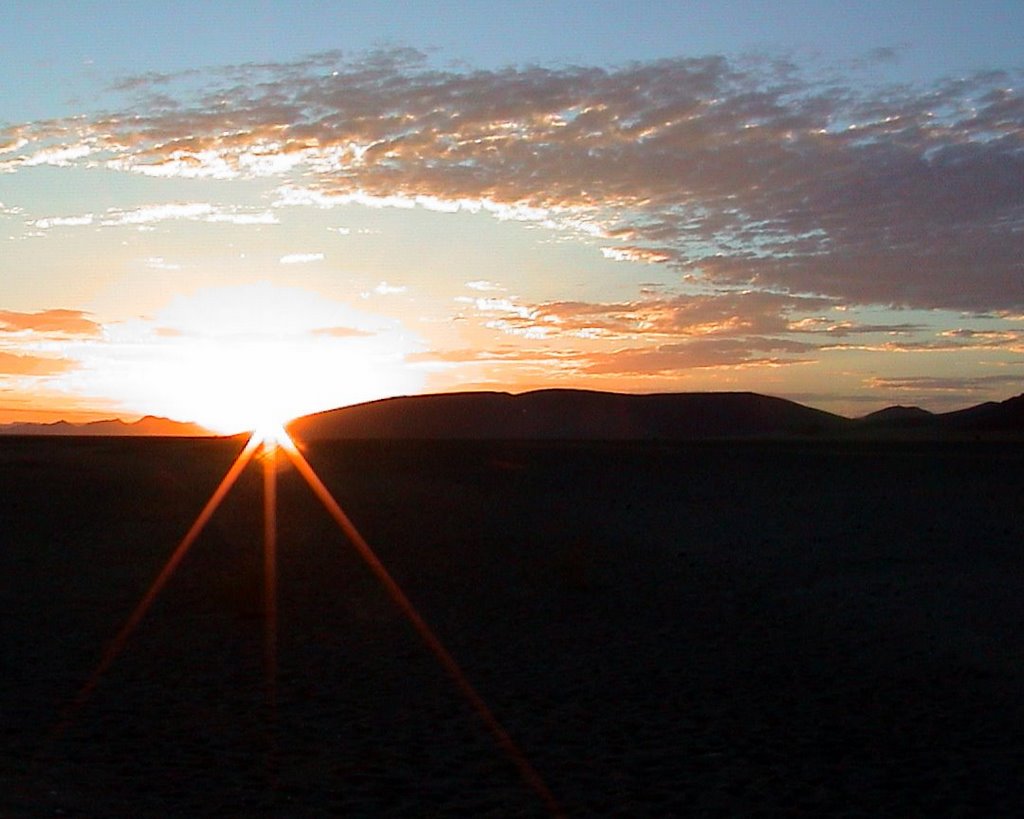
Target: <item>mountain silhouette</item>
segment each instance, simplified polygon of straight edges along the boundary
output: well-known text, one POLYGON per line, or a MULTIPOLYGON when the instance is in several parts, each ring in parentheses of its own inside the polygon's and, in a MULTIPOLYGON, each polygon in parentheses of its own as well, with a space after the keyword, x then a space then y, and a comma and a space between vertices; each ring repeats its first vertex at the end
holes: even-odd
POLYGON ((859 419, 859 423, 864 427, 898 429, 924 428, 940 423, 935 414, 916 406, 902 406, 898 405, 885 408, 869 414, 859 419))
POLYGON ((1024 433, 1024 394, 999 402, 987 402, 968 408, 945 413, 932 413, 917 407, 894 406, 870 414, 858 419, 859 426, 875 431, 913 431, 921 435, 947 436, 990 433, 997 434, 1024 433))
POLYGON ((189 437, 210 436, 210 431, 194 423, 177 422, 166 418, 151 416, 146 416, 132 423, 127 423, 119 419, 106 420, 84 423, 72 423, 65 421, 50 423, 19 423, 0 425, 0 434, 24 435, 65 436, 69 435, 86 436, 118 436, 189 437))
MULTIPOLYGON (((519 394, 504 392, 461 392, 387 398, 313 414, 288 423, 289 432, 302 440, 361 439, 494 440, 688 440, 769 437, 945 439, 982 436, 1024 436, 1024 394, 999 402, 988 402, 948 413, 932 413, 918 407, 891 406, 854 420, 779 398, 748 392, 706 392, 649 394, 643 395, 571 389, 546 389, 519 394)), ((149 416, 132 423, 112 419, 87 423, 19 423, 0 425, 0 435, 180 436, 185 437, 211 436, 212 432, 198 425, 149 416)))
POLYGON ((853 423, 849 419, 778 398, 751 393, 684 393, 641 395, 566 389, 547 389, 515 395, 502 392, 469 392, 390 398, 307 416, 291 423, 288 431, 304 440, 366 438, 437 439, 631 440, 678 440, 733 437, 837 434, 853 423))
POLYGON ((965 409, 939 415, 940 422, 948 428, 982 432, 1011 432, 1024 430, 1024 394, 999 402, 988 402, 965 409))

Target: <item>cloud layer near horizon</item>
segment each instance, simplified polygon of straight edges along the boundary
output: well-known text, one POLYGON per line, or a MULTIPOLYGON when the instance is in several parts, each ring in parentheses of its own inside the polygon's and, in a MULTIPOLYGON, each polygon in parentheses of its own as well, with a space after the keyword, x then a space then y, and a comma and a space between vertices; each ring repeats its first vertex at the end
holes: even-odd
POLYGON ((118 88, 139 95, 134 107, 121 113, 15 127, 0 133, 0 171, 28 166, 99 163, 126 171, 165 176, 281 176, 292 202, 375 201, 381 205, 412 201, 438 208, 479 208, 581 228, 613 241, 609 256, 671 265, 695 283, 824 296, 850 303, 1000 312, 1024 307, 1024 95, 1013 87, 1021 75, 992 72, 941 82, 930 88, 855 88, 849 81, 817 77, 785 60, 730 60, 720 56, 639 63, 616 68, 510 68, 498 71, 438 70, 412 49, 394 49, 347 61, 327 54, 297 63, 240 66, 213 73, 215 86, 189 94, 180 85, 196 75, 129 77, 118 88))

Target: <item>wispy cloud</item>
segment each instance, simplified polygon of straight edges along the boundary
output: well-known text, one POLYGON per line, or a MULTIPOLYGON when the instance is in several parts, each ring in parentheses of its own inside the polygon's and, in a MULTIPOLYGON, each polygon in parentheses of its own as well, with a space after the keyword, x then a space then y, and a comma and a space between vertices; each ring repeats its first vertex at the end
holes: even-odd
POLYGON ((404 293, 407 291, 407 287, 399 285, 392 285, 385 281, 381 281, 373 290, 374 293, 381 296, 391 295, 404 293))
POLYGON ((64 217, 47 217, 28 221, 28 225, 39 230, 48 230, 57 227, 78 227, 92 225, 96 221, 93 214, 81 214, 83 215, 64 217))
POLYGON ((720 335, 740 335, 797 332, 803 331, 797 316, 813 311, 827 311, 835 305, 834 301, 822 298, 750 291, 708 294, 676 295, 619 303, 551 302, 518 309, 516 317, 521 328, 529 324, 544 326, 552 333, 577 334, 580 330, 595 331, 607 337, 631 338, 650 337, 675 338, 720 335))
POLYGON ((822 79, 783 60, 733 60, 716 56, 637 63, 617 68, 511 68, 494 71, 437 70, 414 50, 393 48, 343 63, 334 55, 293 63, 225 68, 222 86, 193 97, 162 75, 130 78, 124 87, 141 94, 138 108, 123 114, 10 129, 0 136, 6 171, 32 164, 98 163, 138 173, 192 176, 280 176, 285 182, 277 204, 330 206, 338 203, 486 210, 504 218, 528 218, 602 235, 615 243, 604 250, 612 258, 669 265, 699 282, 819 295, 854 303, 976 310, 1020 309, 1024 302, 1024 105, 1019 74, 981 72, 922 87, 864 87, 822 79))
POLYGON ((17 376, 46 376, 55 375, 66 372, 76 365, 72 362, 62 359, 31 355, 10 353, 0 350, 0 376, 12 375, 17 376))
POLYGON ((110 227, 137 226, 144 227, 168 220, 182 220, 229 223, 243 225, 251 224, 256 225, 278 224, 278 219, 272 211, 253 211, 201 202, 147 204, 133 209, 112 208, 100 214, 89 213, 66 216, 51 216, 27 221, 27 225, 38 230, 50 230, 54 228, 91 226, 110 227))
POLYGON ((803 355, 814 349, 812 345, 787 340, 754 337, 738 339, 706 339, 677 344, 667 344, 652 348, 629 348, 606 353, 593 354, 585 358, 584 374, 629 376, 634 375, 661 375, 682 373, 693 369, 712 368, 730 368, 750 366, 770 367, 804 363, 803 355))
POLYGON ((503 290, 503 287, 493 282, 486 280, 474 280, 466 282, 466 287, 472 290, 483 292, 494 292, 503 290))
POLYGON ((169 262, 162 257, 150 257, 145 260, 146 267, 157 270, 177 270, 181 269, 181 265, 173 262, 169 262))
POLYGON ((281 264, 300 264, 316 262, 324 260, 324 254, 318 252, 314 253, 299 253, 287 254, 283 256, 279 260, 281 264))
POLYGON ((995 386, 1009 386, 1015 388, 1024 387, 1024 376, 1017 374, 999 374, 973 377, 941 377, 919 376, 883 378, 881 377, 870 379, 869 385, 874 388, 885 391, 918 393, 922 394, 933 393, 949 393, 960 395, 967 393, 984 392, 995 386))
POLYGON ((362 338, 372 336, 372 332, 351 327, 345 326, 337 326, 333 327, 319 328, 312 331, 312 335, 333 338, 362 338))

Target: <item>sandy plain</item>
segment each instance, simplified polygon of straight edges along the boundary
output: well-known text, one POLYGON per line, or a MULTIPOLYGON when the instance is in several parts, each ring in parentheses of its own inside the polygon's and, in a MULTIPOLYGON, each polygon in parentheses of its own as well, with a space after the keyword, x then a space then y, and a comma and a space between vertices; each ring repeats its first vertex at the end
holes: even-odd
MULTIPOLYGON (((1024 447, 1018 443, 748 441, 641 444, 366 442, 311 445, 307 457, 572 816, 811 815, 1014 815, 1024 807, 1024 447)), ((0 811, 1 816, 543 816, 545 810, 294 471, 279 474, 278 670, 272 682, 265 665, 261 477, 255 466, 246 472, 92 695, 61 734, 53 727, 238 452, 239 441, 171 439, 0 439, 0 811)))

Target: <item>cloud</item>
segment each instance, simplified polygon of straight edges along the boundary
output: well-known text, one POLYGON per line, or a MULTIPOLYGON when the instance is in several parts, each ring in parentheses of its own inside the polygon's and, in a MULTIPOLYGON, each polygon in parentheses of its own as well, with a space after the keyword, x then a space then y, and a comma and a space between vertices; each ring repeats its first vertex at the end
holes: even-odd
POLYGON ((88 313, 72 310, 56 309, 32 313, 0 310, 0 335, 10 333, 26 333, 69 336, 99 336, 102 331, 101 325, 87 317, 88 313))
POLYGON ((869 386, 876 389, 900 392, 933 393, 951 393, 958 394, 989 391, 993 387, 1009 386, 1018 390, 1024 390, 1024 375, 1001 374, 997 375, 970 377, 937 377, 915 376, 911 377, 873 378, 868 381, 869 386))
POLYGON ((72 362, 65 360, 29 355, 14 354, 0 351, 0 376, 6 375, 29 376, 44 376, 55 375, 69 371, 75 366, 72 362))
POLYGON ((654 263, 669 262, 678 255, 670 250, 661 250, 653 248, 647 248, 632 246, 622 246, 618 247, 602 247, 602 254, 607 258, 617 261, 624 261, 654 263))
POLYGON ((57 227, 75 227, 92 225, 95 220, 94 214, 82 214, 84 215, 65 217, 48 217, 29 221, 27 224, 32 227, 42 230, 47 230, 57 227))
MULTIPOLYGON (((675 338, 804 332, 803 319, 795 318, 798 313, 829 310, 835 303, 828 299, 751 291, 707 294, 657 296, 628 302, 609 303, 570 301, 544 303, 526 306, 516 304, 507 299, 469 299, 479 310, 504 311, 503 326, 520 331, 543 330, 546 335, 581 335, 611 338, 675 338)), ((814 321, 826 322, 823 317, 814 321)))
POLYGON ((333 338, 355 338, 368 337, 374 335, 372 332, 351 327, 345 326, 318 328, 312 331, 312 335, 333 338))
POLYGON ((388 295, 405 293, 408 287, 388 284, 386 281, 381 281, 373 290, 374 293, 378 295, 388 295))
POLYGON ((867 341, 852 341, 823 345, 822 349, 839 350, 858 350, 876 352, 953 352, 968 350, 1004 350, 1012 352, 1024 352, 1024 332, 1017 330, 995 331, 980 331, 956 330, 939 332, 933 337, 920 340, 898 339, 879 342, 867 341))
POLYGON ((177 270, 181 269, 181 265, 176 263, 169 262, 162 257, 150 257, 145 260, 145 264, 147 268, 159 270, 177 270))
MULTIPOLYGON (((821 76, 782 60, 735 60, 714 56, 633 63, 618 68, 537 66, 486 71, 437 69, 415 50, 390 48, 344 62, 335 53, 294 63, 228 67, 219 73, 220 85, 194 94, 177 78, 160 75, 129 78, 121 88, 141 95, 135 108, 114 115, 9 129, 0 135, 7 171, 31 164, 105 163, 114 168, 153 175, 229 177, 276 176, 284 180, 277 206, 346 204, 480 210, 605 237, 618 243, 603 250, 609 258, 669 265, 698 283, 829 297, 847 302, 980 311, 1019 310, 1024 304, 1024 96, 1019 75, 996 71, 976 73, 926 86, 884 87, 821 76)), ((870 60, 891 60, 896 51, 881 49, 870 60)))
POLYGON ((301 264, 322 261, 324 258, 324 253, 301 253, 287 254, 283 256, 279 260, 281 264, 301 264))
POLYGON ((473 280, 465 283, 465 286, 470 289, 481 292, 496 292, 504 290, 503 287, 493 282, 486 280, 473 280))
POLYGON ((245 225, 257 225, 278 224, 278 219, 272 211, 251 211, 199 202, 169 203, 147 205, 127 210, 112 208, 99 215, 90 213, 70 216, 53 216, 27 221, 28 225, 39 230, 48 230, 60 227, 78 227, 94 225, 105 227, 137 226, 146 227, 166 220, 186 220, 245 225))
POLYGON ((95 150, 87 143, 40 150, 22 160, 22 164, 28 167, 43 165, 51 165, 61 167, 69 167, 76 161, 92 154, 95 150))
POLYGON ((279 220, 272 211, 252 212, 239 212, 231 210, 218 210, 205 217, 205 221, 215 223, 227 223, 239 225, 268 225, 279 224, 279 220))
POLYGON ((586 375, 661 375, 679 373, 692 369, 749 366, 781 366, 798 363, 807 359, 788 357, 794 355, 801 356, 814 349, 812 345, 792 341, 756 337, 737 339, 706 339, 677 344, 661 345, 655 348, 628 348, 608 353, 592 354, 581 370, 586 375))
POLYGON ((433 350, 407 354, 405 360, 411 363, 434 363, 461 364, 485 362, 492 364, 499 363, 557 364, 575 366, 579 357, 579 351, 562 351, 546 349, 528 349, 505 346, 497 349, 464 348, 444 350, 433 350))

